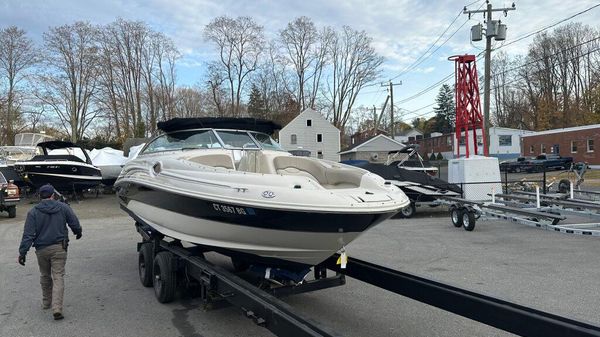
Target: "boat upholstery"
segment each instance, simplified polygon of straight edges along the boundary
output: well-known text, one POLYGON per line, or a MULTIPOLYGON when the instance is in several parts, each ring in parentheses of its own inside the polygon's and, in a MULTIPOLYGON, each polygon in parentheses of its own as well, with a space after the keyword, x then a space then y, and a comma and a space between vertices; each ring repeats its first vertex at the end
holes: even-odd
POLYGON ((235 169, 235 167, 232 159, 230 155, 224 154, 211 154, 207 155, 204 155, 192 157, 187 159, 189 161, 204 165, 229 169, 235 169))
POLYGON ((350 188, 355 188, 360 186, 364 172, 361 172, 339 166, 325 166, 317 161, 310 158, 287 156, 278 156, 272 160, 277 173, 284 175, 294 175, 307 177, 316 181, 325 188, 329 189, 350 188))
POLYGON ((245 151, 242 156, 237 167, 237 171, 241 171, 258 173, 267 174, 275 174, 276 172, 273 162, 273 158, 278 156, 278 154, 273 154, 267 153, 260 151, 245 151))

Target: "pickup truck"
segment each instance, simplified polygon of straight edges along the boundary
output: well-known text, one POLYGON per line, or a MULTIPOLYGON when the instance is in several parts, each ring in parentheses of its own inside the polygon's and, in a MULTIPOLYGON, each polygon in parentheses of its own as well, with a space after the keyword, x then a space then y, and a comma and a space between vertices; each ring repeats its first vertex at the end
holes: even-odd
POLYGON ((20 195, 18 186, 11 181, 7 181, 2 173, 0 173, 0 212, 7 211, 10 219, 16 217, 16 206, 20 200, 20 195))
POLYGON ((532 158, 524 157, 518 157, 516 160, 504 161, 499 164, 501 173, 506 171, 511 172, 515 172, 517 173, 525 171, 531 168, 528 164, 531 159, 532 158))
POLYGON ((540 154, 535 159, 528 161, 529 167, 526 171, 533 172, 537 172, 550 169, 554 169, 558 170, 565 169, 569 169, 573 162, 573 157, 562 157, 559 155, 552 155, 540 154))

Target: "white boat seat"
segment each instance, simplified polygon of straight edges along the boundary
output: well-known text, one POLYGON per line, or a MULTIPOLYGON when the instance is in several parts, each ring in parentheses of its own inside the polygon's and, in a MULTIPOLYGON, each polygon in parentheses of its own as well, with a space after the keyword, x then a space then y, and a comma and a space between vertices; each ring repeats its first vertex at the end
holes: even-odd
POLYGON ((304 176, 316 181, 325 188, 330 189, 353 188, 359 187, 364 173, 338 166, 327 167, 316 160, 309 158, 286 156, 275 157, 273 161, 277 174, 288 175, 304 176))
POLYGON ((260 151, 245 151, 240 160, 237 166, 237 170, 241 171, 268 174, 274 174, 275 170, 273 164, 272 156, 267 155, 260 151))
POLYGON ((231 156, 224 154, 209 154, 207 155, 203 155, 192 157, 188 159, 189 161, 204 165, 220 168, 235 169, 235 167, 231 156))

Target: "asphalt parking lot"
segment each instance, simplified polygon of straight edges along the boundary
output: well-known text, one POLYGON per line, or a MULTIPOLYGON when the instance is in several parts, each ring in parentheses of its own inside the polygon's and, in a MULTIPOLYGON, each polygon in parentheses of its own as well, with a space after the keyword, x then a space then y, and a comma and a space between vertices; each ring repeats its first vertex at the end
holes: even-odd
MULTIPOLYGON (((50 312, 40 309, 41 295, 37 265, 33 252, 29 253, 26 267, 22 267, 16 263, 24 216, 30 205, 24 203, 19 209, 17 219, 8 219, 5 213, 0 214, 0 330, 0 336, 268 336, 269 332, 255 325, 234 308, 204 311, 198 299, 182 299, 167 305, 157 303, 151 288, 144 288, 138 280, 136 243, 139 239, 131 219, 118 209, 114 196, 103 195, 72 204, 82 221, 84 237, 70 245, 67 266, 64 321, 52 321, 50 312)), ((453 227, 445 213, 436 212, 435 216, 422 215, 414 219, 391 219, 368 232, 348 247, 349 255, 365 260, 547 311, 600 325, 600 297, 597 291, 600 280, 600 270, 597 266, 600 253, 600 238, 555 233, 511 223, 494 221, 479 222, 474 232, 468 232, 453 227)), ((504 332, 385 291, 349 278, 346 286, 285 298, 286 302, 302 313, 347 336, 506 336, 504 332)), ((217 255, 209 255, 212 261, 227 264, 229 260, 217 255)))

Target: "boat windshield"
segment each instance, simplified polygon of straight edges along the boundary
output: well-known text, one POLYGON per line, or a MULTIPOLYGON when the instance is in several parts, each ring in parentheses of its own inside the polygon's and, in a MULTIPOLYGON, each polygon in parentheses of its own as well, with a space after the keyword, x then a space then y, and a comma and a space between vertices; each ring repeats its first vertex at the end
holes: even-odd
POLYGON ((212 130, 190 130, 186 131, 182 131, 174 132, 160 136, 147 145, 142 154, 167 151, 173 151, 185 149, 197 149, 222 148, 222 146, 218 139, 212 130))
POLYGON ((285 151, 279 144, 268 135, 266 134, 255 132, 251 132, 251 134, 254 138, 260 145, 263 149, 270 150, 281 151, 285 151))
POLYGON ((235 149, 254 149, 258 150, 263 149, 270 150, 285 151, 271 137, 265 134, 240 130, 220 130, 202 129, 200 130, 195 130, 177 131, 162 135, 156 138, 146 146, 142 153, 144 154, 167 151, 172 151, 192 149, 212 149, 216 148, 235 149))
POLYGON ((259 145, 253 140, 250 136, 247 131, 220 130, 215 130, 215 131, 223 142, 225 148, 230 149, 260 149, 259 145))

